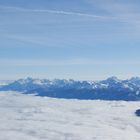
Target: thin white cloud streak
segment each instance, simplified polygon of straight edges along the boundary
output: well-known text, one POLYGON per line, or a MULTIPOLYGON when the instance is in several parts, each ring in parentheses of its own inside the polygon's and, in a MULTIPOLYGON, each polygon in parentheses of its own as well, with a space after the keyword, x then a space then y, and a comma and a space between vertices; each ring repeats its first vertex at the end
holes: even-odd
POLYGON ((140 65, 140 62, 138 61, 117 61, 113 60, 115 61, 107 60, 96 60, 77 58, 78 59, 74 59, 60 60, 55 60, 45 59, 47 60, 43 59, 0 59, 0 67, 9 66, 32 66, 30 67, 35 66, 65 66, 78 65, 76 66, 81 65, 140 65))
POLYGON ((128 8, 131 8, 120 4, 117 4, 117 7, 115 3, 111 4, 106 3, 108 4, 98 6, 111 13, 113 13, 113 16, 104 16, 89 14, 77 12, 66 11, 60 10, 41 9, 28 9, 20 7, 8 6, 0 5, 0 10, 7 12, 7 11, 14 12, 22 12, 29 13, 27 12, 39 13, 43 13, 54 14, 61 15, 72 16, 76 16, 80 17, 93 19, 100 20, 113 20, 121 22, 135 24, 135 26, 138 26, 140 22, 139 15, 139 13, 137 16, 130 12, 133 12, 128 10, 131 10, 128 8), (123 14, 123 10, 122 10, 123 8, 125 12, 123 14), (128 12, 128 13, 126 12, 127 10, 128 12))
MULTIPOLYGON (((29 37, 25 36, 27 37, 24 36, 16 35, 11 34, 13 35, 9 34, 7 34, 3 36, 6 37, 6 38, 14 40, 19 42, 28 43, 39 45, 41 45, 49 47, 49 46, 47 43, 46 39, 44 40, 40 40, 37 38, 29 37)), ((53 45, 50 46, 51 48, 52 46, 53 45)))
POLYGON ((83 13, 77 12, 71 12, 60 10, 55 10, 41 9, 27 9, 19 7, 15 7, 7 6, 0 5, 0 9, 5 11, 18 12, 27 12, 42 13, 48 13, 53 14, 64 15, 77 16, 91 18, 105 20, 111 19, 114 20, 118 19, 116 17, 106 16, 102 16, 90 14, 83 13))
POLYGON ((41 13, 56 14, 61 15, 74 16, 85 17, 93 19, 104 20, 116 20, 120 22, 132 23, 136 23, 138 24, 140 23, 139 14, 135 15, 134 11, 133 9, 132 11, 133 7, 128 6, 116 3, 106 3, 104 4, 100 4, 98 5, 97 3, 97 6, 107 11, 108 12, 113 14, 113 16, 104 16, 89 14, 77 12, 66 11, 60 10, 41 9, 28 9, 20 7, 8 6, 0 5, 0 10, 7 12, 7 11, 14 12, 26 12, 41 13))
MULTIPOLYGON (((28 47, 32 47, 32 43, 33 44, 36 46, 33 46, 34 48, 40 46, 50 48, 69 48, 72 46, 70 45, 70 46, 66 43, 68 42, 62 39, 58 39, 56 40, 50 37, 42 36, 44 37, 40 36, 39 37, 37 36, 38 37, 32 36, 16 35, 8 33, 9 34, 3 34, 2 36, 8 39, 13 40, 17 42, 26 43, 28 43, 28 47), (64 44, 62 45, 57 45, 59 44, 64 44), (30 43, 31 45, 31 46, 29 45, 30 43)), ((76 44, 72 43, 74 41, 70 41, 69 44, 73 44, 74 45, 76 44)), ((21 47, 19 46, 13 46, 16 47, 21 47)), ((1 45, 0 47, 1 49, 1 45)))

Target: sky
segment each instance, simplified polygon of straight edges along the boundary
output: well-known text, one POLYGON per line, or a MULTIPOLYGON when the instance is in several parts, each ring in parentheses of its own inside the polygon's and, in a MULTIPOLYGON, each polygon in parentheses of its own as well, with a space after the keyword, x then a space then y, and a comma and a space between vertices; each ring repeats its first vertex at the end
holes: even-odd
POLYGON ((93 80, 103 79, 112 76, 116 76, 122 79, 128 78, 134 76, 140 76, 140 54, 139 56, 140 48, 140 0, 131 1, 133 0, 56 0, 0 0, 0 79, 15 79, 27 77, 42 78, 55 79, 53 78, 66 79, 93 80))

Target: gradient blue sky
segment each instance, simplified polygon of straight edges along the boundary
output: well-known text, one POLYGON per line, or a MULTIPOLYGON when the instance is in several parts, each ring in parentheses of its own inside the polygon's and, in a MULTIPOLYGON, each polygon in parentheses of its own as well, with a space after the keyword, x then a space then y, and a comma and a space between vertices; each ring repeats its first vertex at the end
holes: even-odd
POLYGON ((115 75, 121 78, 128 78, 132 76, 140 76, 140 1, 138 0, 84 0, 0 0, 0 75, 1 79, 15 79, 29 76, 41 78, 65 78, 69 79, 70 78, 86 80, 104 79, 104 78, 115 75))

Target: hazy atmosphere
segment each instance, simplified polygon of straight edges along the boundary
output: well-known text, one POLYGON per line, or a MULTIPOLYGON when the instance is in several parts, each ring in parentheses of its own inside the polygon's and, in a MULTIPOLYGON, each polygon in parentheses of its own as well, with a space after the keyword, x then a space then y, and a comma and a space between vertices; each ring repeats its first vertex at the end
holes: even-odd
POLYGON ((88 0, 38 0, 27 0, 0 0, 0 75, 1 79, 15 79, 29 76, 41 78, 70 78, 91 80, 102 79, 112 75, 118 76, 120 78, 127 78, 133 76, 140 76, 140 54, 139 56, 140 48, 140 11, 139 6, 140 2, 137 0, 134 1, 130 0, 88 0))

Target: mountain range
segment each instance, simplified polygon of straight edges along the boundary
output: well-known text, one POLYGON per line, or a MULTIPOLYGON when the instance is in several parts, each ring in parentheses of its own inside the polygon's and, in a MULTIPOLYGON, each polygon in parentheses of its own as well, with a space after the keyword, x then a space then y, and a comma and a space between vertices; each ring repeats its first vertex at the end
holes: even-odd
POLYGON ((17 91, 21 92, 25 94, 34 94, 37 96, 45 96, 57 98, 76 99, 88 99, 93 100, 97 99, 102 100, 116 100, 135 101, 139 101, 140 99, 140 78, 138 77, 134 77, 130 79, 125 80, 121 80, 116 77, 111 77, 107 79, 99 81, 76 81, 71 79, 69 80, 61 79, 63 80, 57 79, 52 80, 44 79, 35 79, 31 78, 21 79, 0 86, 0 91, 17 91))

